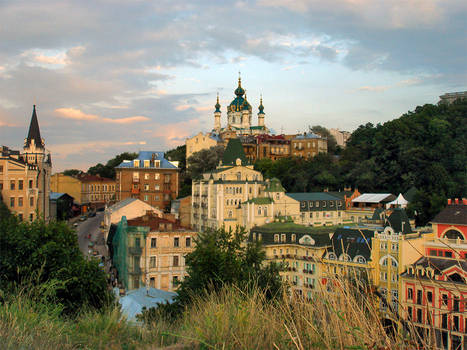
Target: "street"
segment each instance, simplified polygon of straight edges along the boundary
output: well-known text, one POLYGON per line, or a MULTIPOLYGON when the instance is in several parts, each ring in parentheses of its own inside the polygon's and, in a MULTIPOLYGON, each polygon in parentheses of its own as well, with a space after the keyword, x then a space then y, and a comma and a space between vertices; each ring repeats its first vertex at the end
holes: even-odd
POLYGON ((100 230, 100 225, 103 220, 104 212, 97 212, 95 217, 88 218, 84 221, 78 221, 78 227, 76 227, 77 234, 79 247, 82 252, 85 256, 89 256, 89 250, 93 248, 89 248, 89 243, 92 242, 95 246, 97 242, 97 244, 101 246, 104 244, 103 239, 103 235, 100 230), (91 234, 90 239, 87 237, 91 234))

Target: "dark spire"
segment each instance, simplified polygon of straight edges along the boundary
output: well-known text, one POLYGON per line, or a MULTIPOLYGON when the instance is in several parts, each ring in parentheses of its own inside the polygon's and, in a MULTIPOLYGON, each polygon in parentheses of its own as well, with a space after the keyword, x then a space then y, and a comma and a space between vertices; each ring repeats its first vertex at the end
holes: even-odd
POLYGON ((261 94, 260 100, 260 104, 258 108, 259 109, 259 113, 257 114, 265 114, 264 112, 264 108, 262 99, 262 95, 261 94))
POLYGON ((42 139, 40 133, 39 125, 36 112, 36 107, 37 106, 33 105, 33 111, 28 134, 24 147, 26 148, 30 146, 31 144, 31 140, 35 139, 34 140, 36 148, 43 148, 42 139))
POLYGON ((220 110, 221 106, 219 102, 219 95, 217 92, 217 103, 215 105, 215 112, 221 112, 220 110))

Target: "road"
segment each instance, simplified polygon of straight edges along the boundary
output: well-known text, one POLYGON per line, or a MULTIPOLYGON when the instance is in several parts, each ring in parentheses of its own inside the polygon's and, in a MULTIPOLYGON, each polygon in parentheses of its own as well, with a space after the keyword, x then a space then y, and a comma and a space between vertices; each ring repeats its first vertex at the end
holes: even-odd
POLYGON ((96 217, 91 217, 83 221, 78 221, 78 226, 76 229, 77 231, 79 247, 85 256, 89 256, 89 243, 90 241, 94 243, 102 244, 103 239, 103 235, 100 231, 100 225, 103 220, 104 212, 97 212, 96 217), (92 236, 89 240, 88 235, 92 236))

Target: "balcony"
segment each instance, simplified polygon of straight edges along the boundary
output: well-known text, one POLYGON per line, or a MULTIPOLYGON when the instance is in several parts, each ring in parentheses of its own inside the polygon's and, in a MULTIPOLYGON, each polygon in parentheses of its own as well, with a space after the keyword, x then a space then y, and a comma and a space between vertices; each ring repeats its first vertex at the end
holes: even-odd
POLYGON ((131 194, 139 194, 140 193, 140 189, 138 188, 134 189, 136 188, 132 188, 131 190, 131 194))
POLYGON ((128 250, 129 254, 134 255, 141 255, 142 253, 142 247, 129 247, 128 250))

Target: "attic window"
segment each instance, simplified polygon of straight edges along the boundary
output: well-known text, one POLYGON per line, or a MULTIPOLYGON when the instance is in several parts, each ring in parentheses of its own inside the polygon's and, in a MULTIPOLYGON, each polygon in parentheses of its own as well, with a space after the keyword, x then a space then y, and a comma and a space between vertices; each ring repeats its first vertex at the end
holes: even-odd
POLYGON ((140 165, 140 160, 135 159, 134 162, 134 167, 139 167, 140 165))
POLYGON ((160 168, 160 160, 154 160, 154 167, 159 168, 160 168))
POLYGON ((144 160, 144 166, 145 168, 149 168, 150 166, 150 160, 144 160))

